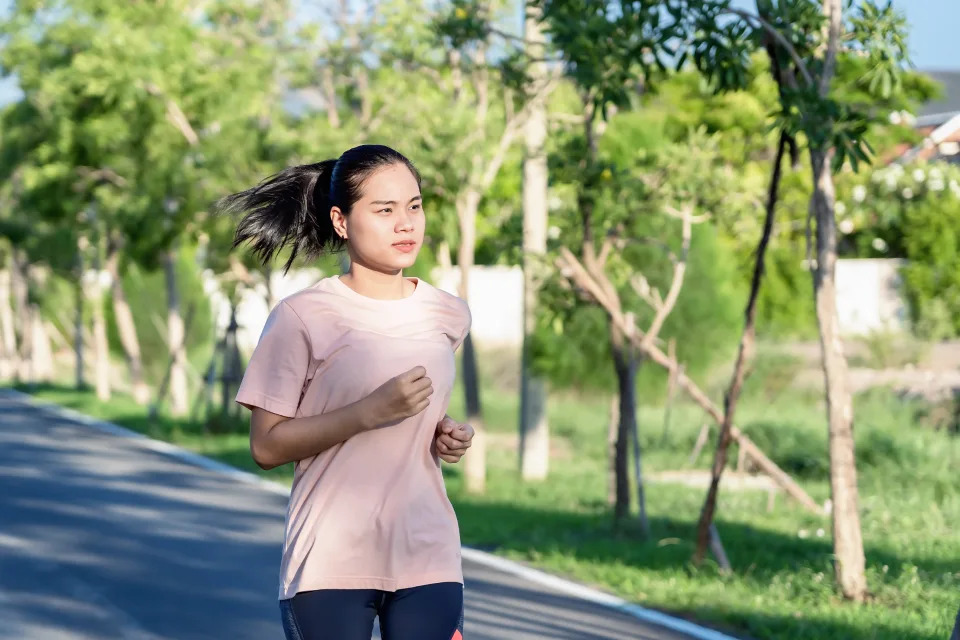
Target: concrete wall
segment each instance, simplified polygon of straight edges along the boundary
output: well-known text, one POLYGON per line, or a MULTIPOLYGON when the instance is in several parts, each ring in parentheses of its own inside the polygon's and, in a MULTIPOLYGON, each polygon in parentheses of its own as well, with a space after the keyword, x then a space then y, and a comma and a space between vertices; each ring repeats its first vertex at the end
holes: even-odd
MULTIPOLYGON (((478 266, 471 269, 468 301, 473 319, 472 339, 486 347, 521 347, 523 337, 523 277, 521 267, 497 266, 478 266)), ((460 277, 460 269, 456 266, 448 271, 438 270, 434 272, 432 283, 440 289, 456 294, 460 277)))
MULTIPOLYGON (((900 282, 898 270, 903 261, 888 259, 839 260, 837 264, 837 300, 841 332, 848 335, 861 335, 876 331, 902 331, 908 327, 907 307, 899 292, 900 282)), ((519 347, 522 342, 522 272, 519 267, 497 266, 477 266, 472 269, 469 301, 473 317, 473 340, 485 347, 519 347)), ((242 350, 248 354, 255 346, 269 311, 263 290, 247 291, 238 307, 239 341, 242 350)), ((274 295, 278 300, 311 285, 325 275, 319 270, 301 269, 292 271, 286 276, 274 272, 272 282, 274 295)), ((208 292, 217 310, 218 336, 222 334, 229 321, 229 308, 210 277, 208 281, 208 292)), ((440 289, 456 294, 459 281, 459 267, 446 271, 436 270, 429 282, 440 289)))
MULTIPOLYGON (((479 266, 471 270, 471 292, 469 302, 473 319, 472 337, 477 343, 487 347, 502 347, 519 346, 522 342, 522 272, 519 267, 479 266)), ((249 354, 255 347, 270 310, 267 305, 265 288, 261 287, 256 291, 245 291, 237 308, 238 330, 238 342, 242 351, 249 354)), ((292 270, 285 276, 278 272, 273 274, 272 281, 274 296, 278 300, 309 286, 326 276, 319 269, 292 270)), ((205 285, 217 315, 217 335, 222 335, 229 322, 229 306, 210 274, 206 279, 205 285)), ((439 289, 456 294, 461 271, 456 267, 448 271, 436 270, 429 281, 439 289)))
POLYGON ((908 309, 900 292, 901 288, 899 270, 904 261, 895 259, 850 259, 838 261, 836 274, 837 286, 837 301, 841 332, 850 335, 862 335, 877 331, 905 331, 909 325, 908 309))

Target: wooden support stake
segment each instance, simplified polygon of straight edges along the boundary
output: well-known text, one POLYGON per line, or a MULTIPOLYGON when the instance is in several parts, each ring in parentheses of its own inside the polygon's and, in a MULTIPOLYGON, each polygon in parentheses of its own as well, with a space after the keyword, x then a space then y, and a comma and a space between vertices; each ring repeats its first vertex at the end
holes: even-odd
MULTIPOLYGON (((611 303, 605 291, 590 275, 569 249, 561 248, 561 256, 558 260, 558 266, 562 273, 569 273, 571 278, 592 297, 602 304, 610 317, 637 348, 646 354, 650 359, 672 372, 676 372, 677 382, 682 389, 714 419, 718 425, 723 423, 723 413, 710 399, 704 391, 682 371, 680 364, 675 360, 671 360, 661 349, 654 344, 650 336, 634 324, 629 327, 622 312, 611 303)), ((824 516, 824 510, 786 473, 771 460, 748 438, 735 426, 731 425, 730 434, 731 438, 744 448, 760 469, 766 473, 791 496, 812 512, 824 516)))
POLYGON ((695 445, 688 462, 688 466, 693 466, 699 457, 701 452, 707 441, 709 434, 709 425, 705 422, 702 426, 697 438, 695 445))
POLYGON ((732 567, 727 557, 718 533, 715 523, 711 523, 709 528, 710 536, 710 541, 709 545, 711 551, 716 558, 722 574, 728 574, 732 572, 732 567))

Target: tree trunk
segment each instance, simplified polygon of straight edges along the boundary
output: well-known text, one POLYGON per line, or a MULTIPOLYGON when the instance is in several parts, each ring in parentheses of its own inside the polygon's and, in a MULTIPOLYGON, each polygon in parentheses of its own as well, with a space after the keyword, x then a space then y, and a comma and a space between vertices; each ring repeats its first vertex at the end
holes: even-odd
MULTIPOLYGON (((649 523, 645 503, 645 487, 643 477, 642 450, 640 442, 638 408, 634 397, 634 414, 630 431, 630 435, 633 452, 633 467, 634 481, 637 487, 638 507, 638 522, 644 535, 649 535, 649 523)), ((643 362, 643 357, 637 357, 634 376, 636 380, 636 371, 643 362)))
MULTIPOLYGON (((546 407, 546 382, 531 374, 531 360, 532 340, 536 325, 540 276, 543 270, 543 257, 546 253, 548 217, 547 197, 548 179, 546 150, 547 128, 546 97, 535 89, 545 81, 546 68, 543 62, 531 62, 528 68, 534 96, 529 115, 525 123, 525 155, 523 169, 523 226, 524 334, 522 352, 520 415, 520 444, 519 451, 521 475, 524 480, 540 480, 547 477, 549 466, 549 428, 546 407)), ((524 28, 526 45, 532 58, 538 59, 543 57, 540 8, 530 5, 526 9, 524 28)))
POLYGON ((170 374, 171 411, 173 416, 181 417, 186 415, 189 410, 189 401, 186 374, 186 352, 183 320, 181 315, 175 266, 177 254, 176 249, 171 249, 165 253, 163 261, 167 288, 168 318, 167 326, 168 334, 167 338, 172 363, 170 374))
MULTIPOLYGON (((463 381, 465 394, 466 420, 474 429, 475 433, 470 452, 464 459, 464 469, 467 490, 474 493, 481 493, 485 492, 486 466, 486 446, 479 386, 479 377, 475 351, 471 335, 468 334, 462 346, 463 381)), ((457 208, 460 224, 460 243, 458 255, 458 264, 460 271, 460 279, 459 296, 469 302, 469 277, 474 261, 476 230, 476 220, 480 197, 479 191, 469 189, 457 208)))
POLYGON ((119 270, 120 244, 110 243, 106 261, 106 268, 111 278, 111 291, 112 303, 120 340, 125 354, 134 399, 140 406, 146 406, 150 399, 150 392, 144 377, 142 357, 135 323, 129 303, 125 295, 122 278, 119 270))
MULTIPOLYGON (((638 360, 635 349, 628 342, 620 329, 611 321, 611 342, 615 369, 618 382, 619 406, 619 419, 617 435, 615 460, 616 478, 616 499, 614 507, 614 518, 619 523, 628 516, 630 508, 629 447, 631 435, 636 428, 636 398, 635 389, 638 360)), ((647 526, 642 484, 638 488, 638 499, 642 530, 647 533, 647 526)))
POLYGON ((702 563, 711 540, 711 535, 721 476, 727 461, 727 452, 731 439, 731 430, 734 420, 734 415, 746 374, 747 363, 753 356, 755 330, 756 306, 764 272, 765 256, 772 231, 781 175, 782 162, 786 149, 788 135, 783 131, 780 136, 769 187, 763 230, 756 253, 751 288, 745 312, 745 322, 734 370, 725 398, 724 416, 719 431, 712 469, 711 483, 701 512, 697 533, 697 542, 693 560, 696 565, 702 563))
POLYGON ((321 82, 325 98, 328 123, 332 129, 340 129, 340 121, 337 106, 337 97, 332 67, 328 63, 322 66, 321 77, 321 82))
POLYGON ((616 505, 617 487, 617 468, 616 464, 617 446, 617 436, 619 427, 620 417, 619 405, 620 399, 619 394, 612 394, 610 401, 610 406, 607 441, 608 463, 607 502, 610 506, 616 505))
MULTIPOLYGON (((631 409, 629 405, 629 393, 624 390, 631 384, 633 371, 630 366, 629 357, 623 353, 623 346, 614 347, 613 353, 618 382, 619 417, 615 450, 615 476, 616 486, 614 510, 614 517, 617 522, 622 521, 629 513, 631 499, 628 466, 629 416, 631 409)), ((613 328, 614 333, 618 330, 613 328)))
POLYGON ((92 311, 95 387, 97 398, 105 402, 111 398, 109 349, 107 339, 103 293, 100 277, 99 260, 95 259, 93 265, 93 269, 84 279, 84 290, 92 311))
POLYGON ((30 307, 28 300, 27 268, 26 257, 23 251, 15 248, 12 255, 11 263, 11 288, 15 309, 15 316, 18 333, 20 337, 17 377, 20 381, 32 382, 31 362, 32 340, 32 323, 30 307))
POLYGON ((34 330, 34 305, 28 305, 20 315, 21 331, 21 339, 19 359, 19 367, 17 376, 20 382, 29 384, 33 384, 37 381, 34 372, 34 330))
POLYGON ((33 305, 31 314, 33 319, 32 338, 32 370, 34 381, 49 382, 53 381, 55 370, 50 337, 40 309, 39 305, 33 305))
POLYGON ((437 262, 442 272, 449 272, 453 267, 450 246, 448 240, 441 240, 438 245, 437 252, 437 262))
POLYGON ((226 330, 223 346, 222 361, 221 392, 221 415, 223 419, 221 424, 225 426, 228 418, 238 412, 239 406, 233 401, 243 373, 240 355, 237 343, 237 333, 238 325, 236 317, 236 306, 231 300, 231 315, 229 324, 226 330))
MULTIPOLYGON (((53 355, 50 342, 50 337, 47 331, 40 305, 34 301, 37 296, 30 297, 28 293, 29 342, 30 348, 30 379, 35 382, 47 382, 52 381, 54 373, 53 355)), ((28 266, 26 270, 28 288, 36 292, 45 290, 47 283, 47 270, 39 267, 28 266)))
POLYGON ((280 303, 276 296, 276 291, 273 285, 273 278, 274 270, 269 266, 264 267, 262 272, 265 285, 267 309, 273 309, 280 303))
POLYGON ((10 379, 14 377, 18 368, 17 343, 13 308, 11 304, 11 271, 7 269, 0 269, 0 336, 3 340, 0 344, 0 379, 10 379))
POLYGON ((821 345, 829 426, 829 449, 835 565, 836 579, 845 597, 858 601, 863 600, 866 594, 865 561, 858 505, 858 495, 853 428, 852 396, 849 390, 847 364, 841 341, 836 303, 835 269, 837 256, 834 183, 830 171, 828 154, 811 149, 814 189, 811 205, 816 223, 816 264, 814 272, 816 311, 821 345))
POLYGON ((86 388, 85 375, 84 352, 84 297, 83 276, 85 268, 85 261, 83 257, 83 243, 79 242, 76 260, 77 270, 75 284, 74 344, 75 360, 75 382, 77 390, 82 390, 86 388))
MULTIPOLYGON (((93 259, 90 272, 82 271, 80 278, 84 295, 89 303, 93 322, 93 361, 94 383, 98 399, 106 403, 110 398, 110 349, 107 343, 107 322, 103 312, 103 287, 100 283, 100 244, 95 242, 92 247, 93 251, 93 259)), ((87 246, 86 238, 82 238, 81 251, 87 246)))
MULTIPOLYGON (((661 446, 666 445, 669 437, 669 432, 673 405, 676 388, 676 382, 677 374, 681 370, 671 371, 668 374, 666 400, 664 410, 663 430, 660 441, 661 446)), ((676 360, 676 339, 670 338, 668 345, 668 355, 671 360, 676 360)))

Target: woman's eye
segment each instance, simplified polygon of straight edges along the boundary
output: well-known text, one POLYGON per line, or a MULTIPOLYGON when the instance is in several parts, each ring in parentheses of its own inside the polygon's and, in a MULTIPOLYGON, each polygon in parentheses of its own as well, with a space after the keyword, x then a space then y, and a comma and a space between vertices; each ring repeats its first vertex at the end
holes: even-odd
POLYGON ((384 213, 386 212, 388 213, 392 210, 388 208, 387 208, 377 211, 377 213, 384 213))
POLYGON ((420 204, 413 205, 412 209, 420 209, 422 208, 420 204))

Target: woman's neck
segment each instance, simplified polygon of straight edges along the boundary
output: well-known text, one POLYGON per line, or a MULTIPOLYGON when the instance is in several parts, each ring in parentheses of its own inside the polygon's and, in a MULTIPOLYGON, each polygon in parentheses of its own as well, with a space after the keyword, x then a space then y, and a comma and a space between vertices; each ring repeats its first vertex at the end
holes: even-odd
POLYGON ((401 299, 412 295, 417 285, 403 277, 402 270, 395 273, 384 273, 361 267, 354 262, 347 274, 340 276, 342 282, 359 294, 372 298, 388 300, 401 299))

